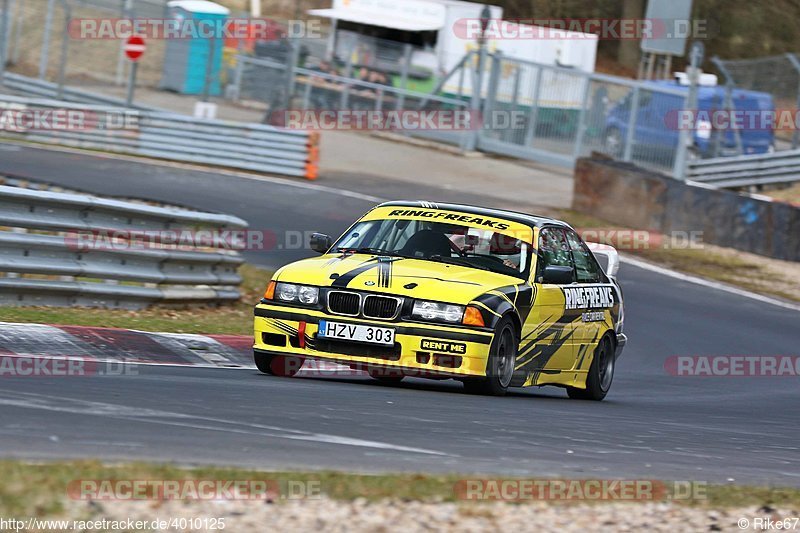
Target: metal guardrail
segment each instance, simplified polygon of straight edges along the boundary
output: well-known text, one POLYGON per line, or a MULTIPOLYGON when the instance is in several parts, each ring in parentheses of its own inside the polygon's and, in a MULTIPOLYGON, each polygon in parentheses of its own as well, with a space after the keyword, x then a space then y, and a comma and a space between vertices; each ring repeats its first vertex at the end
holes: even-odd
MULTIPOLYGON (((71 102, 108 106, 116 106, 123 107, 126 103, 124 99, 104 95, 65 86, 59 90, 59 84, 40 79, 33 78, 10 72, 5 72, 3 78, 3 86, 7 88, 20 93, 28 97, 39 97, 51 99, 64 100, 71 102)), ((169 110, 148 106, 133 104, 133 108, 139 110, 155 111, 169 113, 169 110)))
POLYGON ((241 296, 236 286, 242 281, 236 270, 243 260, 229 240, 209 238, 199 241, 182 238, 186 231, 198 238, 202 230, 209 236, 247 228, 246 222, 236 217, 99 197, 82 194, 47 191, 0 185, 0 247, 0 271, 6 274, 0 278, 0 306, 38 305, 125 308, 143 308, 153 303, 166 301, 215 303, 236 300, 241 296), (171 236, 177 236, 180 247, 170 242, 171 236))
POLYGON ((86 127, 40 128, 21 131, 6 127, 0 129, 0 135, 9 138, 20 138, 30 141, 186 162, 316 179, 317 175, 318 151, 318 134, 313 132, 288 130, 265 125, 201 119, 175 114, 150 111, 133 111, 119 107, 86 105, 53 100, 24 98, 0 94, 0 108, 20 113, 52 110, 70 110, 82 113, 88 118, 86 127))
POLYGON ((704 183, 719 188, 732 188, 793 182, 800 181, 800 150, 788 150, 769 154, 714 158, 689 162, 687 180, 704 183))

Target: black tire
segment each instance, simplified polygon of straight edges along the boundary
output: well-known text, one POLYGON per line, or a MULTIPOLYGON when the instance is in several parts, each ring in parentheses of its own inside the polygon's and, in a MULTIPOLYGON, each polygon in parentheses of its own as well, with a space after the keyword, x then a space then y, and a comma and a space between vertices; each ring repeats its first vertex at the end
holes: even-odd
POLYGON ((493 339, 487 364, 487 374, 485 378, 467 379, 463 381, 465 390, 470 393, 497 396, 502 396, 506 394, 513 377, 519 341, 519 337, 511 318, 505 317, 500 320, 495 328, 495 335, 493 339))
POLYGON ((262 373, 274 376, 283 377, 293 377, 299 372, 303 365, 304 359, 299 357, 284 355, 276 355, 254 352, 254 361, 257 368, 262 373))
POLYGON ((580 389, 572 387, 567 387, 568 396, 573 399, 599 401, 603 400, 610 389, 613 379, 615 364, 615 348, 614 343, 608 335, 602 338, 595 351, 594 357, 587 376, 586 389, 580 389))
POLYGON ((396 384, 401 382, 405 377, 400 370, 380 367, 370 367, 368 370, 368 374, 374 379, 387 384, 396 384))

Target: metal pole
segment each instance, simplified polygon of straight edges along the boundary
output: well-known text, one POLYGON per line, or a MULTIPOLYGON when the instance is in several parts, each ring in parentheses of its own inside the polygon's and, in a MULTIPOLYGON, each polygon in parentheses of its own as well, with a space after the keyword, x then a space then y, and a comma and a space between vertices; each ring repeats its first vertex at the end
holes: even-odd
POLYGON ((132 107, 134 96, 138 66, 138 60, 137 62, 133 62, 130 68, 127 91, 126 100, 126 107, 132 107))
POLYGON ((623 161, 628 162, 632 161, 633 151, 633 146, 635 139, 635 133, 640 97, 640 88, 638 85, 634 88, 634 92, 631 101, 630 112, 627 125, 627 129, 623 154, 623 161))
MULTIPOLYGON (((125 42, 121 40, 120 44, 116 69, 116 85, 123 85, 125 66, 126 68, 126 63, 124 51, 125 42)), ((132 18, 132 10, 133 0, 123 0, 120 14, 122 19, 128 18, 132 18)))
POLYGON ((208 55, 205 72, 205 80, 202 99, 203 102, 209 102, 210 98, 214 57, 215 53, 215 46, 216 42, 214 37, 208 39, 209 47, 208 55))
POLYGON ((296 84, 296 67, 299 60, 300 50, 300 45, 298 41, 290 42, 289 43, 290 47, 286 75, 287 75, 286 86, 286 100, 284 108, 288 110, 291 106, 296 84))
POLYGON ((534 83, 531 108, 525 133, 524 146, 532 146, 536 132, 536 127, 538 120, 539 104, 542 79, 544 75, 544 66, 539 66, 536 72, 536 79, 534 83))
MULTIPOLYGON (((692 44, 690 55, 690 64, 687 69, 690 85, 685 108, 691 112, 696 111, 700 70, 700 66, 703 61, 705 48, 702 42, 697 41, 692 44)), ((681 128, 679 135, 679 141, 675 158, 673 170, 673 176, 677 179, 685 180, 687 176, 688 152, 693 142, 694 134, 694 128, 697 125, 692 123, 693 129, 681 128)))
POLYGON ((63 29, 61 53, 61 59, 59 67, 58 88, 57 95, 58 99, 63 99, 68 53, 69 35, 69 27, 71 16, 71 9, 66 0, 62 0, 65 17, 65 24, 63 29))
POLYGON ((55 0, 48 0, 47 12, 45 18, 45 23, 43 33, 43 38, 42 49, 40 53, 39 74, 39 79, 45 79, 49 57, 49 51, 55 7, 55 0))
MULTIPOLYGON (((405 43, 402 63, 401 68, 401 87, 403 90, 407 90, 410 66, 412 51, 412 47, 409 43, 405 43)), ((395 108, 398 112, 403 108, 404 102, 405 94, 401 92, 397 96, 395 108)))
POLYGON ((8 0, 3 0, 2 18, 0 20, 0 82, 2 82, 6 70, 8 34, 8 0))
POLYGON ((19 61, 21 52, 22 32, 24 25, 24 10, 21 2, 17 2, 17 0, 14 0, 14 12, 16 15, 16 22, 12 22, 14 40, 13 47, 13 52, 9 57, 13 65, 19 61))
POLYGON ((585 78, 585 86, 583 96, 582 106, 580 110, 579 115, 576 137, 573 154, 576 159, 581 156, 583 148, 585 133, 588 128, 586 123, 587 119, 587 110, 590 104, 589 103, 592 81, 588 74, 585 78))
MULTIPOLYGON (((787 53, 786 56, 789 60, 797 72, 800 77, 800 61, 795 54, 791 53, 787 53)), ((796 149, 800 143, 800 130, 797 128, 795 128, 793 133, 792 140, 792 149, 796 149)), ((798 82, 797 96, 796 103, 796 109, 800 109, 800 79, 798 82)))

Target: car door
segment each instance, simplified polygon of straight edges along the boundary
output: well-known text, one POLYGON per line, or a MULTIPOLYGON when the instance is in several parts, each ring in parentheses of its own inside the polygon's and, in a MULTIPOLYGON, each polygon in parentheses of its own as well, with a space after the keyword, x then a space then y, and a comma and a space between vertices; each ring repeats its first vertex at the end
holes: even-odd
POLYGON ((602 335, 609 327, 610 310, 615 304, 615 292, 612 285, 608 283, 597 260, 579 236, 573 230, 566 230, 566 235, 575 268, 575 283, 566 288, 572 294, 566 295, 566 306, 572 308, 572 313, 576 314, 574 324, 574 341, 576 352, 576 368, 581 368, 581 363, 585 358, 586 354, 591 353, 602 335))
POLYGON ((522 339, 517 367, 536 373, 558 372, 573 367, 575 356, 573 321, 578 314, 574 312, 565 313, 565 301, 562 286, 542 283, 541 274, 545 266, 573 266, 572 258, 563 228, 546 227, 539 231, 537 265, 533 275, 534 297, 533 306, 526 322, 523 326, 522 339))

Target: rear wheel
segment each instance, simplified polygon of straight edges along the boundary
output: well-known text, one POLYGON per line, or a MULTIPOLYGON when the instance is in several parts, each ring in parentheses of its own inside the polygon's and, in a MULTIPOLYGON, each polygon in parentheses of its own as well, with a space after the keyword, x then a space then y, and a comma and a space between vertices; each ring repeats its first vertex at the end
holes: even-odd
POLYGON ((464 380, 465 391, 472 393, 499 396, 505 395, 513 377, 516 360, 518 345, 516 330, 510 318, 502 318, 495 329, 495 334, 487 363, 487 374, 485 378, 464 380))
POLYGON ((586 385, 586 389, 580 389, 572 387, 567 387, 568 396, 573 399, 591 400, 600 401, 604 399, 611 386, 613 379, 615 364, 615 352, 613 342, 609 336, 604 336, 595 350, 595 354, 587 376, 586 385))
POLYGON ((286 355, 278 355, 266 354, 254 352, 254 361, 258 370, 265 374, 282 377, 292 377, 296 375, 302 367, 304 362, 304 358, 286 355))

